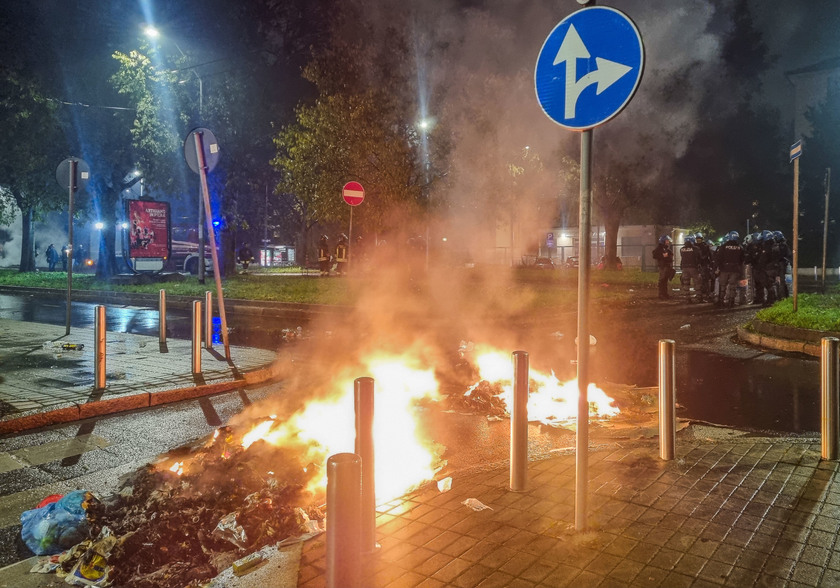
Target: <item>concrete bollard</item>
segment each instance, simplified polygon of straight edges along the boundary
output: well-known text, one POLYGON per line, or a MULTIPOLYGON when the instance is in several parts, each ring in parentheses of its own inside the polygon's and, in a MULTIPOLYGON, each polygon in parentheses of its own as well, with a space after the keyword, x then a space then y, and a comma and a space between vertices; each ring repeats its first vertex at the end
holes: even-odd
POLYGON ((106 319, 105 306, 97 305, 95 308, 95 344, 94 367, 95 377, 94 388, 97 390, 103 390, 106 386, 106 319))
POLYGON ((675 406, 675 341, 663 339, 659 341, 659 424, 660 458, 664 460, 673 460, 675 456, 675 435, 676 429, 675 406))
POLYGON ((340 453, 329 457, 327 463, 327 517, 326 562, 326 588, 354 588, 360 586, 361 564, 361 511, 362 479, 362 460, 358 455, 347 453, 340 453))
POLYGON ((373 428, 374 418, 374 379, 369 377, 361 377, 354 380, 354 399, 356 435, 355 444, 355 452, 361 459, 362 468, 361 518, 361 551, 366 552, 373 552, 377 547, 375 534, 376 518, 375 475, 375 457, 373 428))
POLYGON ((511 490, 517 492, 526 491, 528 479, 528 422, 527 407, 529 392, 529 354, 524 351, 514 351, 513 355, 514 373, 513 406, 511 411, 510 438, 510 469, 509 482, 511 490))
POLYGON ((821 459, 834 461, 838 460, 838 445, 840 445, 840 425, 838 425, 838 409, 840 409, 840 379, 838 369, 838 349, 840 349, 840 339, 833 337, 823 337, 821 342, 821 459))
POLYGON ((159 290, 159 343, 164 344, 166 343, 166 294, 164 289, 159 290))
POLYGON ((208 291, 205 294, 205 314, 204 323, 205 329, 204 333, 205 349, 212 349, 213 345, 212 337, 213 329, 212 295, 212 292, 208 291))
POLYGON ((201 308, 202 304, 201 301, 193 301, 192 312, 192 336, 191 340, 192 358, 192 374, 195 375, 201 373, 201 308))

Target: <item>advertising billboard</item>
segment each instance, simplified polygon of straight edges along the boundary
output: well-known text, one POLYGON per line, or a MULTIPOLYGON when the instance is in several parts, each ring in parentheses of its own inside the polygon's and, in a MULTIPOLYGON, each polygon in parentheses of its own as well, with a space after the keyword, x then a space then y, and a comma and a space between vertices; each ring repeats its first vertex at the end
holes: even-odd
POLYGON ((170 254, 170 214, 168 202, 163 202, 140 200, 126 200, 126 216, 128 220, 129 244, 129 258, 168 258, 170 254))

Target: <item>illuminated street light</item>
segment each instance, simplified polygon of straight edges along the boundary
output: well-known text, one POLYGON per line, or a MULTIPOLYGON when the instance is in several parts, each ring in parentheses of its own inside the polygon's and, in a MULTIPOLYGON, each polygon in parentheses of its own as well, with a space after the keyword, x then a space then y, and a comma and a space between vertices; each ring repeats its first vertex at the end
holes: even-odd
POLYGON ((100 221, 97 221, 94 225, 94 227, 98 230, 102 230, 104 227, 104 223, 100 221))

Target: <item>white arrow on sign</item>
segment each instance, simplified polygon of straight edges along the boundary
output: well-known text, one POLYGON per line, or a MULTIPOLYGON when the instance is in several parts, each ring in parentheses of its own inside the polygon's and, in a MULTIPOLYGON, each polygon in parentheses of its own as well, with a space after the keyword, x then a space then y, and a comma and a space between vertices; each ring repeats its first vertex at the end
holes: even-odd
POLYGON ((584 89, 593 83, 597 83, 596 94, 600 94, 630 71, 631 67, 602 58, 596 57, 596 69, 584 75, 581 79, 577 81, 576 63, 578 59, 590 59, 590 54, 572 23, 569 28, 554 60, 553 65, 566 62, 565 105, 565 119, 575 118, 577 100, 584 89))

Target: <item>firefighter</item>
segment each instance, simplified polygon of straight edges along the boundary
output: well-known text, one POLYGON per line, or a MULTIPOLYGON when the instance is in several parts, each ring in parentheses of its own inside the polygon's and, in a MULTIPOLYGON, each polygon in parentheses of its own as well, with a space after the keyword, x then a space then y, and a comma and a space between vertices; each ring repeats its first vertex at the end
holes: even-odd
POLYGON ((668 235, 664 235, 659 238, 659 243, 652 253, 653 257, 657 260, 659 270, 658 291, 659 298, 664 300, 669 298, 668 286, 668 282, 674 277, 675 273, 673 266, 674 256, 671 246, 672 240, 668 235))
POLYGON ((325 234, 321 236, 318 247, 319 275, 322 276, 329 276, 330 272, 331 258, 329 244, 328 240, 329 240, 328 236, 325 234))
POLYGON ((701 288, 700 265, 700 257, 699 250, 695 244, 695 237, 690 235, 685 238, 684 245, 680 248, 681 262, 681 290, 688 303, 692 303, 695 301, 691 294, 691 281, 694 283, 695 296, 702 300, 701 288))
POLYGON ((725 241, 718 249, 716 253, 721 292, 724 292, 723 305, 730 308, 734 306, 734 300, 743 275, 744 251, 739 241, 740 237, 737 231, 730 231, 727 235, 725 241))
POLYGON ((243 270, 243 274, 247 272, 249 265, 255 259, 248 243, 245 243, 240 249, 238 253, 238 261, 242 264, 243 270))
POLYGON ((347 235, 342 233, 339 237, 336 247, 335 257, 337 264, 337 273, 341 276, 345 276, 347 272, 347 266, 349 258, 348 239, 347 235))

